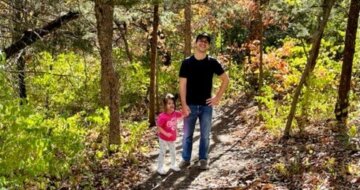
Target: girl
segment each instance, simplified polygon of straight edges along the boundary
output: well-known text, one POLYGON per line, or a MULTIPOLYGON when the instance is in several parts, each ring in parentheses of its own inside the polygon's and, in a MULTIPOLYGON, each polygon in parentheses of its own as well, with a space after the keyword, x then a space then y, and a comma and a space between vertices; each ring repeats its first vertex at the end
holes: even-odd
POLYGON ((175 110, 176 106, 175 103, 176 99, 173 94, 167 93, 163 100, 164 108, 164 112, 160 113, 157 120, 157 124, 159 141, 160 150, 159 151, 158 163, 157 172, 161 175, 167 174, 166 173, 163 168, 164 163, 164 159, 167 147, 169 147, 171 158, 171 169, 175 171, 180 171, 180 169, 176 163, 176 157, 175 142, 177 135, 177 121, 182 117, 181 112, 175 110))

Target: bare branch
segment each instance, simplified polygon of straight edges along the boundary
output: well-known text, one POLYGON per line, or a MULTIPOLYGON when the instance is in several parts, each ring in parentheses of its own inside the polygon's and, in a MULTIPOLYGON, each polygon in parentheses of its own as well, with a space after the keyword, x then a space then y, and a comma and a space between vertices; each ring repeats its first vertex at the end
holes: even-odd
POLYGON ((62 16, 47 24, 43 27, 39 29, 39 28, 32 30, 25 31, 22 37, 17 41, 5 49, 5 53, 7 58, 10 57, 26 47, 32 44, 42 37, 59 28, 68 22, 79 17, 79 12, 71 12, 71 11, 65 15, 62 16))

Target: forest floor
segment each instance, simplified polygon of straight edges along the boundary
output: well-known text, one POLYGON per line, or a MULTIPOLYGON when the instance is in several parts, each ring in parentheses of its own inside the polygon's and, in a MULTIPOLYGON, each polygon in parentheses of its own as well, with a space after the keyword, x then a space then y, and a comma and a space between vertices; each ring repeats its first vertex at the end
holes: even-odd
MULTIPOLYGON (((162 177, 156 173, 156 163, 158 150, 156 146, 147 154, 142 159, 136 168, 120 168, 121 178, 116 184, 112 183, 109 189, 188 189, 256 189, 262 190, 283 189, 295 190, 300 189, 324 189, 345 190, 360 189, 360 164, 359 139, 353 139, 351 148, 345 148, 338 140, 338 136, 334 129, 333 121, 326 121, 314 123, 305 128, 306 134, 294 136, 286 141, 269 132, 258 118, 258 109, 251 97, 242 96, 237 100, 215 110, 209 154, 209 170, 199 170, 197 158, 199 139, 199 130, 195 133, 194 140, 192 165, 177 172, 170 171, 162 177)), ((181 161, 181 145, 182 131, 180 131, 177 142, 178 160, 181 161)), ((149 134, 148 141, 156 144, 156 138, 149 134)), ((155 134, 155 129, 153 129, 152 134, 155 134)), ((168 153, 166 158, 170 158, 168 153)))

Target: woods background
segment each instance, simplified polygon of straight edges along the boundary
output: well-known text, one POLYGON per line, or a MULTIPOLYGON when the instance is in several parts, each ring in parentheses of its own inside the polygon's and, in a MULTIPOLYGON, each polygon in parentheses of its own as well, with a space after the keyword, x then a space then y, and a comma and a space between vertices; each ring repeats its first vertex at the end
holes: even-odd
MULTIPOLYGON (((358 20, 360 5, 359 0, 215 0, 165 0, 161 1, 127 0, 68 0, 64 1, 44 0, 0 0, 0 187, 18 189, 58 189, 63 186, 74 187, 106 187, 110 182, 105 180, 96 184, 91 183, 99 166, 105 161, 111 166, 136 165, 151 144, 146 136, 152 136, 149 127, 155 125, 156 114, 161 111, 161 96, 167 92, 178 93, 178 72, 182 59, 190 55, 195 35, 203 31, 210 33, 213 38, 210 54, 219 60, 229 75, 231 82, 224 98, 223 104, 233 104, 244 93, 252 97, 259 108, 258 115, 265 129, 275 136, 286 140, 297 134, 306 135, 306 128, 323 122, 340 132, 339 137, 343 143, 336 146, 358 150, 353 141, 359 138, 360 50, 358 31, 358 20)), ((350 162, 351 175, 360 177, 360 166, 350 162)), ((126 178, 137 175, 129 174, 126 178)))

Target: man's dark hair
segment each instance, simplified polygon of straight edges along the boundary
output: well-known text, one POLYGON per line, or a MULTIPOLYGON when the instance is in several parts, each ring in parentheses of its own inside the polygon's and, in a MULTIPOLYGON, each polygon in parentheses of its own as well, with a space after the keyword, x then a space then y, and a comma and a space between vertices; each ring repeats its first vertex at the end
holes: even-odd
POLYGON ((199 39, 206 38, 209 44, 210 44, 211 40, 211 38, 209 34, 205 32, 201 32, 203 33, 198 34, 196 38, 196 43, 199 39))

